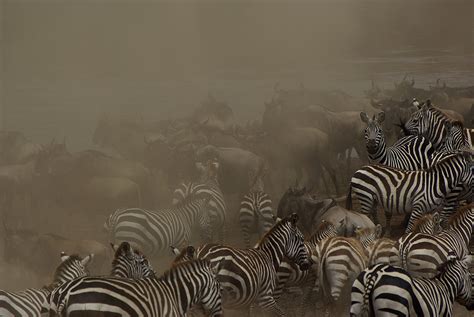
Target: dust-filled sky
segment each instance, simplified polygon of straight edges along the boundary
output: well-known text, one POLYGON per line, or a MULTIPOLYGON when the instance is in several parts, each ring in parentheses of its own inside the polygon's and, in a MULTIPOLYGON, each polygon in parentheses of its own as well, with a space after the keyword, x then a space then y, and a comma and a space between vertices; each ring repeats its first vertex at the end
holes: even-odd
MULTIPOLYGON (((326 74, 336 68, 341 75, 328 79, 336 83, 359 72, 368 76, 380 70, 369 62, 346 69, 342 61, 382 57, 398 51, 413 50, 415 55, 432 54, 471 55, 474 51, 474 0, 448 0, 379 0, 375 1, 347 0, 307 1, 296 0, 276 1, 267 0, 239 1, 190 1, 34 0, 0 0, 2 13, 3 103, 6 107, 6 127, 25 130, 41 140, 57 135, 84 134, 94 126, 96 116, 100 111, 131 110, 168 115, 184 113, 210 91, 240 108, 260 110, 274 83, 288 78, 318 85, 326 81, 326 74)), ((87 144, 76 135, 72 140, 83 145, 87 144)))

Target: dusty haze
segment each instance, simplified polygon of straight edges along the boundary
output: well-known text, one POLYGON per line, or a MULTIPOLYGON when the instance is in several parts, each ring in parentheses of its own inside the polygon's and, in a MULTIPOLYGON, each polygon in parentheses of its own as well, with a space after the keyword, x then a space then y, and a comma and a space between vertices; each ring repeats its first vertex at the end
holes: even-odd
POLYGON ((447 78, 452 85, 466 83, 473 78, 473 1, 465 1, 244 1, 43 1, 1 0, 3 83, 4 129, 20 129, 37 141, 44 142, 52 138, 67 136, 69 145, 79 149, 87 147, 98 114, 103 111, 131 111, 154 117, 183 115, 210 92, 230 103, 238 119, 245 120, 261 114, 264 101, 271 98, 274 83, 279 82, 288 88, 301 84, 311 88, 336 88, 360 95, 372 78, 389 85, 405 73, 415 74, 421 87, 437 77, 447 78))

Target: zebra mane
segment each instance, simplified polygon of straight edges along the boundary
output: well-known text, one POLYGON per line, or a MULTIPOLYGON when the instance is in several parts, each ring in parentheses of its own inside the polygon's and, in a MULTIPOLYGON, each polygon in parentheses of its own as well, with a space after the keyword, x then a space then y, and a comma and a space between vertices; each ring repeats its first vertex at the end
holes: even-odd
POLYGON ((467 213, 472 212, 472 210, 474 207, 474 203, 471 203, 458 209, 458 211, 452 215, 449 219, 448 224, 450 226, 454 224, 460 220, 460 219, 464 218, 467 213))
POLYGON ((287 216, 280 221, 276 223, 273 227, 262 236, 258 242, 257 241, 256 247, 260 247, 264 241, 266 241, 268 236, 272 235, 274 232, 278 230, 283 226, 290 222, 290 218, 287 216))

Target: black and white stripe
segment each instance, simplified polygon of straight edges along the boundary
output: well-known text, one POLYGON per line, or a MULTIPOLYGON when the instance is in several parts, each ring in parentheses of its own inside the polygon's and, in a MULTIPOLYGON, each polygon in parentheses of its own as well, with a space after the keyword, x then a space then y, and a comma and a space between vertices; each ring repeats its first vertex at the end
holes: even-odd
POLYGON ((384 112, 379 113, 376 118, 375 114, 371 120, 366 113, 361 112, 361 120, 367 124, 365 131, 365 138, 369 161, 374 164, 380 164, 399 169, 408 170, 414 170, 427 169, 432 165, 433 159, 434 149, 430 141, 422 136, 418 136, 412 135, 401 138, 392 146, 388 148, 385 140, 385 136, 381 125, 385 117, 384 112))
POLYGON ((155 272, 153 268, 147 258, 137 250, 133 249, 128 242, 122 242, 118 247, 112 244, 112 247, 115 252, 114 258, 112 262, 112 268, 110 276, 114 277, 136 279, 151 277, 155 276, 155 272))
POLYGON ((433 279, 417 278, 412 278, 409 273, 401 268, 384 264, 379 264, 370 267, 361 272, 352 286, 350 316, 450 316, 452 316, 453 303, 456 299, 464 305, 469 305, 471 294, 471 282, 466 263, 457 259, 454 255, 450 255, 442 273, 433 279))
POLYGON ((470 153, 450 153, 430 169, 421 171, 403 171, 380 165, 366 166, 356 171, 352 178, 347 203, 348 210, 352 207, 351 194, 351 189, 360 202, 362 213, 372 215, 375 222, 378 223, 376 208, 379 203, 383 209, 386 217, 386 229, 389 233, 392 213, 397 212, 412 213, 407 228, 407 233, 412 230, 414 222, 425 213, 432 211, 444 204, 446 198, 459 184, 470 184, 473 178, 472 159, 470 153))
POLYGON ((93 258, 92 254, 82 258, 76 255, 68 256, 62 252, 61 257, 62 262, 55 271, 53 282, 51 285, 38 289, 33 288, 18 292, 14 292, 0 291, 0 316, 5 317, 27 317, 38 316, 49 311, 49 303, 48 299, 53 289, 71 280, 88 275, 87 266, 93 258))
POLYGON ((251 191, 242 198, 239 215, 242 234, 245 246, 250 248, 250 237, 252 233, 257 233, 258 237, 262 236, 271 229, 275 222, 272 207, 272 202, 269 195, 262 191, 251 191))
POLYGON ((227 208, 224 197, 219 185, 217 171, 219 167, 218 162, 209 161, 205 167, 201 162, 196 164, 201 175, 199 182, 188 182, 180 184, 173 194, 173 206, 192 196, 206 194, 211 197, 206 208, 210 221, 210 225, 212 229, 212 233, 208 233, 209 229, 205 227, 200 226, 205 238, 211 241, 223 241, 225 234, 227 208), (215 238, 213 233, 217 233, 215 238))
POLYGON ((447 260, 449 252, 454 251, 456 256, 463 259, 469 255, 469 244, 473 230, 474 216, 474 208, 472 205, 459 210, 456 214, 451 217, 448 229, 442 231, 437 234, 410 233, 400 238, 397 244, 403 268, 414 276, 428 277, 429 278, 438 274, 438 268, 447 260))
POLYGON ((280 316, 285 315, 275 300, 274 293, 277 282, 277 271, 285 256, 305 270, 309 268, 310 263, 302 234, 296 226, 298 217, 295 213, 279 221, 262 239, 254 249, 242 249, 214 244, 205 245, 197 249, 197 257, 212 260, 223 259, 223 268, 217 276, 222 288, 224 307, 231 308, 245 308, 256 302, 263 310, 272 312, 280 316))
POLYGON ((134 316, 152 316, 156 317, 175 316, 184 316, 191 306, 199 303, 209 312, 209 316, 222 316, 222 309, 219 283, 216 279, 216 275, 220 268, 219 264, 212 264, 208 261, 202 260, 196 260, 175 265, 168 271, 158 278, 153 277, 136 280, 107 277, 92 277, 79 279, 65 284, 52 292, 52 296, 60 304, 57 309, 61 316, 82 315, 93 312, 100 312, 107 315, 134 316))
POLYGON ((133 208, 122 210, 118 210, 112 214, 104 225, 109 232, 113 243, 128 241, 135 248, 142 250, 147 254, 151 256, 163 253, 171 245, 182 245, 190 240, 192 229, 197 222, 204 218, 206 214, 205 209, 209 201, 209 197, 207 195, 190 197, 173 208, 156 211, 151 211, 137 208, 133 208))

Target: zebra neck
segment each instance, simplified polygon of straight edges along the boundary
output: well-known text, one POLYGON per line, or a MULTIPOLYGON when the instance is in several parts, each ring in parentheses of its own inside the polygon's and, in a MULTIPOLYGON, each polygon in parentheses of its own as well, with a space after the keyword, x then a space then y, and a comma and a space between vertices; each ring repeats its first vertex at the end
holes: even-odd
POLYGON ((284 258, 285 253, 284 249, 287 243, 287 239, 284 234, 278 234, 279 229, 273 232, 269 233, 259 245, 258 248, 270 257, 272 261, 272 264, 276 270, 279 268, 283 258, 284 258))
POLYGON ((185 223, 190 226, 191 226, 196 222, 202 208, 202 202, 197 203, 195 202, 191 202, 191 203, 181 206, 178 211, 178 214, 183 221, 183 223, 185 223))
POLYGON ((459 234, 460 237, 464 242, 466 246, 469 246, 470 241, 473 230, 474 217, 474 213, 470 211, 466 211, 460 218, 455 220, 455 221, 449 228, 449 230, 453 231, 459 234))
POLYGON ((463 163, 458 160, 447 159, 440 163, 436 165, 430 170, 428 172, 431 176, 433 180, 439 180, 440 182, 439 187, 442 193, 445 195, 449 193, 459 184, 459 181, 462 171, 459 169, 462 168, 463 163))

